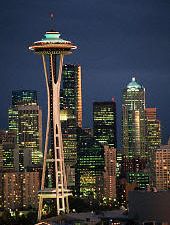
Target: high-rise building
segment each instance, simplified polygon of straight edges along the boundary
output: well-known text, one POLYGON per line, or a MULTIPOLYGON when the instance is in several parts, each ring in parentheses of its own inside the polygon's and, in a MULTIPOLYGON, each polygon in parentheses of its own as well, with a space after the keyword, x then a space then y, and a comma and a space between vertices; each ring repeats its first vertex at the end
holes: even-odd
POLYGON ((146 157, 147 155, 146 146, 146 142, 145 138, 146 134, 145 115, 145 90, 143 86, 137 83, 134 77, 133 76, 132 80, 123 91, 123 119, 122 123, 123 127, 122 126, 123 138, 123 146, 124 154, 128 157, 146 157))
POLYGON ((79 65, 69 64, 65 64, 64 66, 63 64, 62 80, 61 99, 61 109, 68 110, 69 110, 74 117, 76 121, 77 126, 82 127, 82 85, 81 70, 81 66, 79 65))
POLYGON ((104 154, 105 164, 104 181, 104 197, 109 200, 112 200, 116 198, 116 149, 112 147, 106 146, 104 146, 104 154))
POLYGON ((108 145, 111 147, 112 147, 116 148, 117 144, 116 131, 116 104, 114 100, 110 102, 94 102, 93 105, 93 131, 94 137, 96 140, 97 141, 104 145, 108 145))
POLYGON ((147 108, 145 109, 146 119, 146 124, 147 132, 146 139, 147 143, 148 161, 148 167, 150 171, 150 184, 151 186, 154 185, 155 181, 154 179, 155 179, 154 173, 155 169, 154 166, 154 162, 155 150, 159 148, 161 144, 161 129, 160 122, 157 118, 156 112, 156 108, 147 108))
POLYGON ((154 150, 161 146, 161 129, 160 122, 157 118, 156 112, 156 108, 146 108, 145 111, 146 116, 147 134, 146 139, 147 143, 148 155, 151 159, 152 161, 152 157, 154 153, 154 150))
POLYGON ((17 135, 15 131, 0 130, 0 170, 7 171, 17 171, 15 172, 23 171, 28 167, 32 166, 32 149, 30 148, 24 148, 18 146, 17 141, 17 135))
POLYGON ((42 112, 38 104, 37 99, 37 95, 36 91, 26 90, 18 90, 12 92, 12 105, 8 112, 9 122, 9 130, 11 131, 15 131, 17 135, 17 143, 20 149, 27 148, 33 149, 32 150, 32 164, 36 164, 40 162, 42 158, 42 112))
POLYGON ((170 138, 167 145, 161 145, 160 148, 155 151, 155 179, 156 183, 155 184, 157 189, 160 190, 166 190, 170 189, 170 138))
POLYGON ((60 114, 62 131, 63 142, 64 152, 64 157, 66 168, 66 172, 68 184, 69 188, 74 189, 75 185, 75 166, 77 159, 77 127, 82 127, 82 99, 81 76, 81 65, 66 64, 64 66, 63 64, 62 80, 61 97, 60 106, 61 110, 60 114))
POLYGON ((77 154, 76 175, 76 191, 78 196, 83 197, 87 197, 91 196, 93 198, 99 197, 99 196, 103 195, 103 175, 105 163, 104 158, 104 146, 102 145, 98 142, 90 135, 80 128, 78 128, 78 141, 77 154))

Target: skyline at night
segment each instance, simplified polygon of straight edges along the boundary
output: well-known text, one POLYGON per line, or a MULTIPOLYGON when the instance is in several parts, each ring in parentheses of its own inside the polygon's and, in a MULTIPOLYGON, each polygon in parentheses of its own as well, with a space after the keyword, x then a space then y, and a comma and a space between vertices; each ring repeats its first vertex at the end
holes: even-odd
MULTIPOLYGON (((8 123, 7 119, 8 115, 7 111, 11 104, 11 96, 12 90, 27 89, 39 91, 39 101, 43 111, 43 121, 45 118, 45 109, 46 105, 44 99, 46 92, 44 78, 42 74, 43 69, 40 60, 35 60, 35 56, 31 56, 28 49, 29 44, 47 30, 53 27, 74 42, 78 43, 79 51, 75 51, 74 55, 69 57, 64 63, 79 64, 82 66, 83 102, 83 121, 85 127, 92 126, 92 109, 94 101, 110 101, 114 95, 117 106, 118 123, 120 127, 121 111, 121 100, 122 92, 133 76, 146 88, 146 107, 158 107, 158 116, 161 122, 163 142, 167 142, 170 132, 168 111, 170 107, 169 100, 165 101, 170 95, 169 83, 170 59, 170 47, 169 43, 170 35, 169 26, 170 14, 169 16, 170 4, 168 1, 155 0, 135 2, 135 0, 109 1, 105 2, 101 0, 95 1, 78 2, 78 0, 66 2, 54 1, 45 1, 27 2, 15 0, 9 4, 6 2, 1 3, 0 15, 1 33, 0 39, 3 44, 1 47, 1 62, 0 66, 1 80, 0 88, 1 92, 1 121, 0 125, 1 129, 6 129, 8 123), (49 16, 53 11, 55 19, 51 24, 49 16)), ((118 130, 120 137, 120 128, 118 130)))
POLYGON ((170 66, 170 32, 169 28, 170 16, 170 2, 166 0, 145 0, 141 1, 131 0, 88 0, 84 2, 77 0, 64 1, 58 0, 41 0, 26 2, 22 0, 13 0, 12 3, 6 2, 1 2, 0 17, 1 32, 0 39, 1 46, 0 63, 1 80, 0 85, 1 106, 0 129, 0 224, 7 225, 77 224, 116 225, 170 224, 169 212, 170 204, 167 200, 170 196, 170 128, 169 124, 170 94, 169 82, 170 66))

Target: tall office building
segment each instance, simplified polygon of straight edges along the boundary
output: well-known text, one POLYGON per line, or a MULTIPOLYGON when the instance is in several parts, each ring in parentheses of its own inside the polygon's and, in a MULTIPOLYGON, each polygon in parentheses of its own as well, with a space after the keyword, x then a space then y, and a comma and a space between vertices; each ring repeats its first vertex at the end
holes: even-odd
POLYGON ((146 142, 145 138, 146 134, 145 115, 145 91, 144 87, 136 82, 135 78, 132 78, 132 80, 123 91, 123 119, 122 123, 123 127, 122 126, 123 138, 123 147, 124 153, 126 156, 131 158, 136 157, 146 157, 147 155, 146 146, 146 142))
POLYGON ((37 95, 36 91, 26 90, 18 90, 12 92, 12 105, 8 112, 9 122, 9 130, 11 131, 15 131, 17 134, 17 145, 18 143, 20 149, 27 148, 33 149, 32 150, 32 163, 35 164, 39 163, 42 158, 42 112, 38 104, 37 99, 37 95))
POLYGON ((78 141, 77 154, 76 175, 76 191, 78 196, 83 197, 87 197, 91 196, 93 198, 98 198, 104 193, 101 193, 103 189, 103 175, 105 163, 104 158, 104 146, 102 145, 98 142, 90 135, 80 128, 78 128, 78 141))
POLYGON ((170 189, 170 138, 167 145, 161 145, 155 152, 155 181, 156 181, 155 185, 158 190, 166 190, 170 189))
POLYGON ((65 64, 64 66, 63 64, 62 81, 61 100, 61 109, 63 109, 70 110, 75 118, 76 120, 76 124, 80 127, 82 127, 82 85, 81 70, 81 66, 79 65, 69 64, 65 64))
POLYGON ((156 108, 147 108, 145 109, 146 119, 147 134, 146 137, 148 153, 148 156, 151 157, 153 156, 154 150, 161 146, 161 130, 160 121, 157 119, 156 108))
POLYGON ((61 108, 60 115, 62 131, 63 142, 64 150, 64 160, 65 162, 67 179, 69 188, 74 189, 75 185, 75 166, 77 159, 77 127, 82 127, 82 99, 81 76, 81 65, 66 64, 64 66, 63 64, 62 80, 60 108, 61 108))
POLYGON ((96 140, 97 141, 104 145, 108 145, 111 147, 112 147, 116 148, 117 144, 116 131, 116 104, 114 100, 110 102, 94 102, 93 105, 93 131, 94 137, 96 140))
POLYGON ((148 165, 150 173, 150 184, 151 186, 155 184, 155 177, 154 173, 155 171, 154 162, 155 150, 159 148, 161 144, 161 129, 160 122, 157 118, 156 112, 156 108, 147 108, 145 109, 146 119, 146 124, 147 132, 146 139, 147 143, 148 161, 148 165))
POLYGON ((112 200, 116 198, 116 149, 112 147, 106 146, 104 146, 104 154, 105 164, 104 181, 104 197, 108 200, 112 200))

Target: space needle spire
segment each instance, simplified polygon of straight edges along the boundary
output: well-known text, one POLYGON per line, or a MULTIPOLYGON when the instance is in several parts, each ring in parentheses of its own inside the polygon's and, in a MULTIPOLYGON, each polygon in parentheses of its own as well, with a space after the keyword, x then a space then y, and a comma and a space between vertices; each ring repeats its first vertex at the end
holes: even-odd
MULTIPOLYGON (((41 55, 44 69, 46 83, 48 104, 48 111, 47 120, 46 135, 44 153, 43 168, 41 185, 41 189, 38 194, 39 198, 38 220, 40 221, 42 217, 42 211, 44 211, 44 204, 48 209, 48 211, 53 210, 57 216, 62 212, 67 214, 69 211, 68 196, 72 194, 67 188, 67 183, 65 171, 64 160, 63 145, 61 128, 60 117, 60 89, 62 72, 63 60, 64 56, 72 53, 73 50, 77 48, 72 42, 64 40, 60 37, 60 33, 55 31, 50 31, 45 33, 44 37, 39 41, 33 43, 29 48, 37 54, 41 55)), ((53 14, 50 16, 54 17, 53 14)))

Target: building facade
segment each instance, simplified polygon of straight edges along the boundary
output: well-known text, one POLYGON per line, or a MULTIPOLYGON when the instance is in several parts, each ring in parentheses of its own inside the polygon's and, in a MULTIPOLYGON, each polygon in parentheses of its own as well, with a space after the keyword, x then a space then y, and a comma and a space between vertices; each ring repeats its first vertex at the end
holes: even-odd
POLYGON ((156 181, 155 185, 158 190, 166 190, 170 189, 170 138, 167 145, 161 145, 155 152, 155 181, 156 181))
POLYGON ((93 133, 94 137, 96 140, 97 141, 104 145, 108 145, 111 147, 112 147, 116 148, 117 144, 116 123, 116 104, 114 100, 110 102, 94 102, 93 105, 93 133))
POLYGON ((0 162, 1 162, 0 166, 1 170, 15 170, 17 163, 15 159, 15 152, 18 151, 17 140, 16 132, 14 131, 0 130, 0 142, 1 154, 1 158, 0 162))
POLYGON ((116 149, 112 147, 106 146, 104 146, 104 154, 105 164, 104 181, 104 196, 107 200, 111 200, 116 199, 116 149))
POLYGON ((65 64, 64 66, 63 64, 62 80, 62 84, 60 102, 60 109, 61 107, 60 115, 62 130, 63 141, 64 151, 64 158, 65 162, 67 179, 69 188, 73 189, 74 191, 75 185, 75 167, 77 159, 77 127, 82 127, 82 97, 81 70, 81 66, 79 65, 69 64, 65 64))
POLYGON ((155 185, 155 169, 154 162, 155 150, 159 148, 161 144, 161 126, 160 122, 157 118, 157 113, 156 108, 147 108, 145 109, 146 121, 146 126, 147 132, 146 139, 147 143, 148 161, 148 165, 150 176, 150 185, 153 186, 155 185))
POLYGON ((80 128, 78 128, 78 141, 77 154, 76 175, 76 194, 81 197, 87 198, 88 197, 95 198, 99 199, 103 194, 103 176, 105 164, 104 157, 104 147, 98 142, 90 135, 80 128))
POLYGON ((37 95, 36 91, 24 90, 18 90, 12 92, 12 105, 10 109, 8 110, 9 130, 11 131, 15 131, 17 135, 17 143, 19 147, 19 148, 23 149, 24 148, 28 148, 32 149, 32 164, 36 164, 40 162, 42 158, 42 112, 38 104, 37 99, 37 95))
POLYGON ((20 210, 27 209, 31 207, 38 209, 38 197, 37 193, 40 187, 39 172, 6 172, 1 174, 2 191, 2 195, 3 203, 1 204, 2 208, 0 209, 5 209, 20 210))
POLYGON ((147 156, 146 145, 146 141, 145 137, 146 135, 145 114, 145 91, 144 87, 136 82, 135 78, 132 78, 132 80, 123 91, 123 103, 122 107, 123 113, 122 123, 123 141, 123 147, 124 153, 126 156, 131 158, 136 157, 145 157, 147 156))

